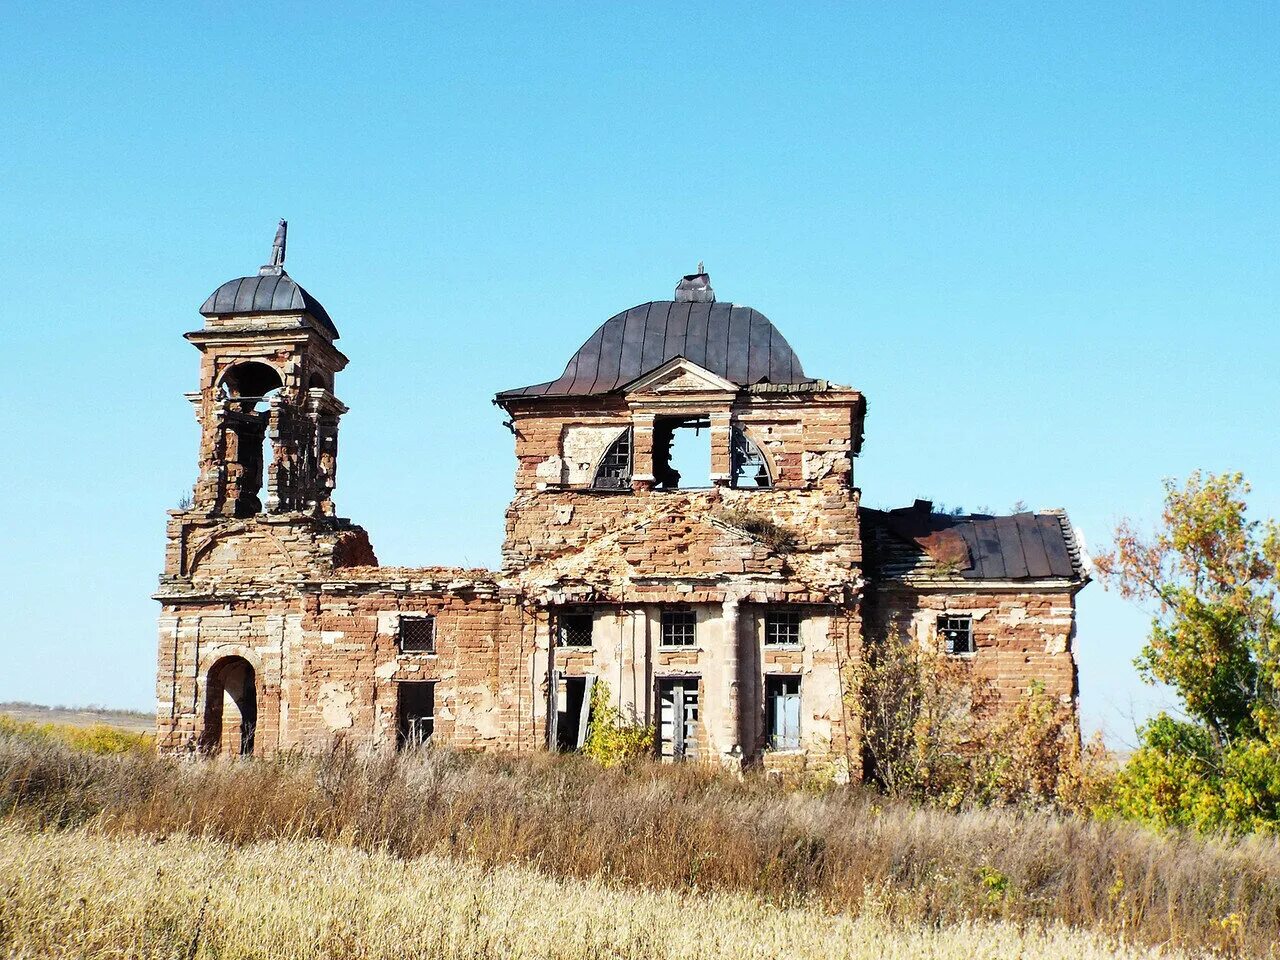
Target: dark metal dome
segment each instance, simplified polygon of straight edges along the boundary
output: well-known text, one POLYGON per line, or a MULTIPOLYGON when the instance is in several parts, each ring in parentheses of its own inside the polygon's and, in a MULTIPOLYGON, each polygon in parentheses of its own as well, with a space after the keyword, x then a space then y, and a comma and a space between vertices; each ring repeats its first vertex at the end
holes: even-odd
POLYGON ((319 322, 332 338, 337 339, 340 334, 323 306, 302 287, 282 270, 230 280, 220 286, 209 296, 200 309, 200 313, 205 316, 236 314, 286 314, 307 313, 319 322))
POLYGON ((708 301, 692 302, 681 299, 646 302, 608 319, 572 357, 557 380, 502 392, 497 397, 591 395, 614 391, 680 356, 738 385, 809 382, 799 360, 784 337, 764 315, 750 307, 708 301))

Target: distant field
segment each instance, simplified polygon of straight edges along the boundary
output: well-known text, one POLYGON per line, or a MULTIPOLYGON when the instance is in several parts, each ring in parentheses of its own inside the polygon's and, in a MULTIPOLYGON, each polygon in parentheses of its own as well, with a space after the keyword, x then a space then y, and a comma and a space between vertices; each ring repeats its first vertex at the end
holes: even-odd
POLYGON ((154 727, 154 718, 152 714, 137 711, 115 710, 93 707, 72 708, 59 706, 53 707, 23 702, 0 702, 0 714, 5 714, 17 720, 25 722, 62 724, 79 727, 102 725, 133 733, 150 733, 154 727))

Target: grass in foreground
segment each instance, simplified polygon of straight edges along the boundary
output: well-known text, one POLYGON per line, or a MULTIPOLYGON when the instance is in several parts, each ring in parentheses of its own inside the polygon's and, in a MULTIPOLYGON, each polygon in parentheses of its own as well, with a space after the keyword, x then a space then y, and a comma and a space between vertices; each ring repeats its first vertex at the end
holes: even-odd
POLYGON ((1275 839, 1209 840, 1183 833, 1156 834, 1128 824, 1089 822, 1034 812, 975 810, 959 814, 887 803, 867 790, 795 791, 755 776, 738 780, 703 767, 646 765, 608 771, 575 757, 458 754, 446 752, 362 758, 338 749, 326 757, 247 762, 188 762, 139 754, 93 755, 45 737, 0 731, 0 817, 33 831, 84 828, 121 836, 206 837, 236 848, 276 840, 318 840, 400 858, 444 857, 487 869, 516 865, 550 876, 657 890, 744 894, 782 908, 796 906, 857 916, 871 910, 890 921, 946 927, 971 921, 1009 921, 1030 926, 1064 924, 1131 941, 1267 956, 1280 938, 1280 846, 1275 839))
POLYGON ((367 853, 314 841, 278 841, 235 848, 206 839, 109 838, 78 832, 32 835, 0 826, 0 953, 18 958, 70 955, 87 960, 291 957, 300 960, 345 960, 577 958, 795 958, 935 958, 939 960, 1022 957, 1050 960, 1171 957, 1175 954, 1111 946, 1086 933, 1064 929, 1027 930, 1008 923, 958 923, 941 929, 899 924, 869 909, 855 919, 808 908, 780 909, 746 895, 684 893, 615 888, 596 881, 556 881, 519 866, 488 870, 433 856, 406 861, 382 852, 367 853))

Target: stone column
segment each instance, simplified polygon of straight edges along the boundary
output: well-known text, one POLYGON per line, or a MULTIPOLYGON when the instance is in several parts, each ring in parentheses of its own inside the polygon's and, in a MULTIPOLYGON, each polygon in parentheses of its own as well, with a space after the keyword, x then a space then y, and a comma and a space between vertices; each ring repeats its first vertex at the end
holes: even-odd
POLYGON ((727 767, 740 768, 743 756, 742 744, 741 699, 742 686, 740 672, 741 667, 739 625, 739 601, 737 597, 725 598, 722 609, 722 620, 725 643, 724 663, 725 719, 724 739, 726 744, 723 761, 727 767))

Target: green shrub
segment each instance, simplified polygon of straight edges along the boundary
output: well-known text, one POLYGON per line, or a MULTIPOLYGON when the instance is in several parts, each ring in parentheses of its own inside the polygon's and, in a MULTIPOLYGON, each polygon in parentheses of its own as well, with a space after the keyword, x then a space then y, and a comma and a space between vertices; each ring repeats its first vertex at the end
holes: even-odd
POLYGON ((621 711, 613 705, 608 684, 598 678, 592 688, 587 736, 583 752, 605 768, 626 764, 652 756, 655 733, 653 726, 642 724, 633 717, 624 717, 621 711))

